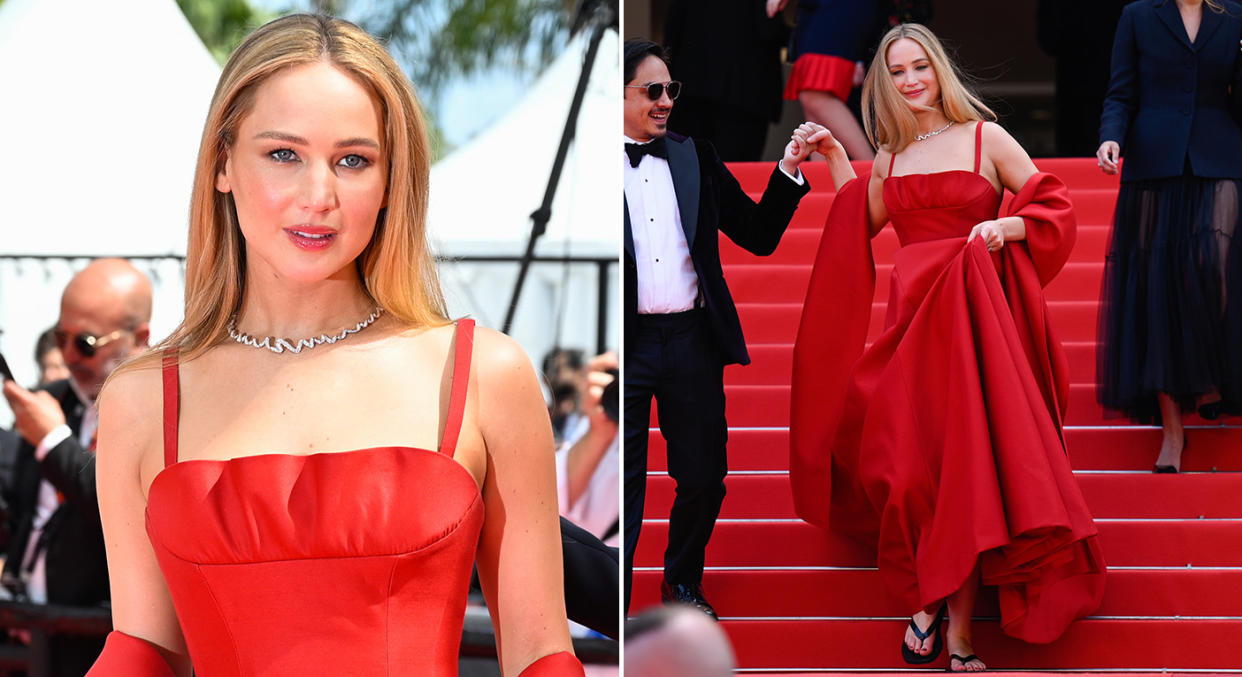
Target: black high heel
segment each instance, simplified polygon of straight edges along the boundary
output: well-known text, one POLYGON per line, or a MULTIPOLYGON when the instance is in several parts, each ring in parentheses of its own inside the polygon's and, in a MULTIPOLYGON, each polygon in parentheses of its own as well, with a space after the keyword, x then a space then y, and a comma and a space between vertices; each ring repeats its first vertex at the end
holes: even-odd
MULTIPOLYGON (((1153 466, 1153 473, 1158 474, 1175 474, 1179 473, 1178 466, 1158 464, 1153 466)), ((1184 455, 1189 445, 1188 438, 1184 438, 1182 450, 1182 454, 1184 455)))
POLYGON ((924 655, 919 654, 910 649, 903 640, 901 647, 903 659, 909 664, 917 665, 931 663, 937 659, 943 648, 943 632, 941 628, 947 612, 947 603, 943 603, 933 621, 925 631, 919 629, 912 617, 909 626, 919 640, 924 641, 935 632, 935 637, 931 653, 924 655))

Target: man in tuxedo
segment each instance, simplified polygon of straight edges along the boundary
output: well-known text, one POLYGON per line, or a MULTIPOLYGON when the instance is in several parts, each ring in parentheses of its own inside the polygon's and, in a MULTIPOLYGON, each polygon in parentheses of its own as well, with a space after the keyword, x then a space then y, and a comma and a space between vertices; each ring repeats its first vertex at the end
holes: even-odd
MULTIPOLYGON (((2 389, 15 416, 15 428, 22 438, 17 460, 11 534, 2 580, 13 596, 32 602, 84 606, 96 605, 109 599, 109 585, 95 483, 93 447, 99 417, 94 403, 104 382, 116 365, 147 348, 153 289, 145 276, 122 259, 101 259, 90 264, 72 279, 64 291, 55 336, 71 376, 32 393, 9 380, 2 389)), ((53 646, 55 673, 82 675, 102 648, 103 639, 59 636, 53 646)))
POLYGON ((662 47, 647 40, 628 40, 624 47, 624 225, 625 383, 624 408, 626 607, 630 597, 634 554, 642 523, 647 471, 647 443, 652 398, 656 401, 661 433, 667 442, 668 471, 676 483, 676 497, 671 511, 661 593, 664 601, 686 603, 716 617, 701 588, 704 553, 725 493, 727 431, 723 379, 724 365, 749 362, 738 316, 722 272, 718 244, 718 231, 756 255, 772 254, 808 186, 798 167, 823 129, 807 122, 796 130, 758 205, 751 200, 718 158, 710 142, 666 133, 667 118, 681 87, 671 80, 662 47))

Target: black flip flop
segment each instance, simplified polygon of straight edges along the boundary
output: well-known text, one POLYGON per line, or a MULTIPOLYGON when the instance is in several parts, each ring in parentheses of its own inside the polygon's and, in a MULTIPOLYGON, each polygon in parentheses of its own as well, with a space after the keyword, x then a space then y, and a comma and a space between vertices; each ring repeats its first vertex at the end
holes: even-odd
POLYGON ((947 604, 942 604, 931 625, 925 630, 920 630, 912 618, 908 626, 920 641, 924 641, 934 633, 935 637, 931 653, 927 655, 918 654, 909 648, 903 641, 901 646, 902 656, 906 663, 915 665, 931 663, 937 659, 943 648, 943 634, 941 626, 947 612, 947 604))
MULTIPOLYGON (((968 662, 972 660, 980 660, 977 655, 973 654, 963 657, 956 654, 950 654, 950 663, 946 670, 950 672, 973 672, 966 670, 954 671, 951 666, 953 658, 957 660, 964 666, 968 662)), ((972 671, 975 672, 983 672, 981 671, 972 671)))

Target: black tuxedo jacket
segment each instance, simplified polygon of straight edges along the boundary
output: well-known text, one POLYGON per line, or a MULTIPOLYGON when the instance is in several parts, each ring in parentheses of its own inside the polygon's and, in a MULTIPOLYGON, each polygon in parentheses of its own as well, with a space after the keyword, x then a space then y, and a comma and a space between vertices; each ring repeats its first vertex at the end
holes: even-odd
POLYGON ((50 383, 45 389, 61 404, 72 435, 51 449, 42 462, 35 461, 33 446, 22 439, 16 463, 10 521, 10 539, 4 570, 5 579, 17 578, 32 529, 41 479, 47 479, 64 497, 64 501, 45 526, 47 591, 49 603, 92 606, 110 598, 104 545, 96 491, 94 454, 82 448, 77 439, 85 408, 66 380, 50 383))
POLYGON ((1239 104, 1242 99, 1242 54, 1238 53, 1242 33, 1242 5, 1224 0, 1225 13, 1217 14, 1204 4, 1201 24, 1193 44, 1189 39, 1174 0, 1139 0, 1124 7, 1113 45, 1110 83, 1101 118, 1100 141, 1118 141, 1125 159, 1121 177, 1123 181, 1181 176, 1188 158, 1194 176, 1210 178, 1242 178, 1242 130, 1238 125, 1239 104))
MULTIPOLYGON (((799 186, 776 167, 773 172, 758 204, 748 197, 737 181, 719 159, 710 143, 670 133, 667 137, 668 161, 682 223, 694 268, 699 279, 699 290, 726 364, 749 364, 749 359, 738 315, 722 271, 719 252, 718 232, 723 232, 738 245, 758 255, 769 255, 775 250, 801 199, 810 189, 808 181, 799 186)), ((633 236, 627 202, 624 209, 624 287, 625 343, 630 344, 634 337, 637 313, 637 272, 633 236)))

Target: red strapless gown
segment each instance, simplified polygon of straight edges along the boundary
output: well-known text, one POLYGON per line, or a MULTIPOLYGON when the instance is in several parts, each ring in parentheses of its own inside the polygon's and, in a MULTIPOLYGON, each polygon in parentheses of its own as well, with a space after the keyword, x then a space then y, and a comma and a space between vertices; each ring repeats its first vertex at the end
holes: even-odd
MULTIPOLYGON (((166 465, 149 486, 147 532, 168 585, 197 677, 233 677, 267 675, 456 675, 468 587, 484 514, 483 500, 472 475, 453 458, 465 404, 474 322, 462 319, 458 329, 450 403, 440 450, 388 447, 306 455, 268 454, 229 459, 176 461, 178 389, 176 356, 164 359, 166 465)), ((116 632, 90 675, 163 675, 148 644, 116 632), (142 672, 137 666, 149 663, 153 672, 142 672)), ((581 675, 581 667, 570 654, 555 654, 535 664, 558 664, 566 670, 534 674, 581 675)))
POLYGON ((1042 289, 1062 267, 1074 242, 1076 225, 1064 185, 1051 174, 1035 174, 1012 200, 1007 213, 1025 218, 1028 238, 989 254, 981 238, 968 244, 964 240, 975 224, 998 217, 1002 196, 980 175, 977 131, 975 170, 892 177, 884 181, 883 198, 902 246, 895 256, 884 332, 864 351, 875 277, 867 233, 867 180, 858 178, 843 187, 832 207, 811 280, 795 349, 791 427, 791 478, 798 515, 811 522, 857 536, 875 545, 881 576, 913 613, 956 592, 978 564, 983 584, 998 586, 1004 631, 1030 642, 1048 642, 1061 635, 1070 622, 1095 610, 1102 599, 1105 568, 1093 521, 1070 468, 1061 430, 1068 390, 1065 358, 1049 324, 1042 289))

